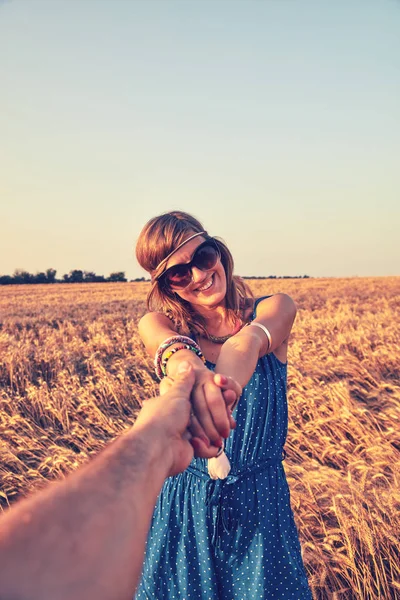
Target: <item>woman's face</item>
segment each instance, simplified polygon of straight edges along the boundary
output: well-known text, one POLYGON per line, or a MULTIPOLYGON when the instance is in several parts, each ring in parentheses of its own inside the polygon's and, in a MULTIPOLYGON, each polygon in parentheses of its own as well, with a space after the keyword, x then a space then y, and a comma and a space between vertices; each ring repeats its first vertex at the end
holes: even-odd
MULTIPOLYGON (((195 307, 197 305, 202 307, 209 308, 224 304, 226 292, 226 278, 225 271, 219 257, 216 264, 211 270, 203 271, 192 264, 192 280, 187 287, 183 289, 170 287, 172 291, 195 307)), ((186 243, 170 257, 166 264, 166 269, 179 264, 190 262, 196 250, 207 238, 199 236, 186 243)), ((188 237, 193 234, 189 232, 188 237)))

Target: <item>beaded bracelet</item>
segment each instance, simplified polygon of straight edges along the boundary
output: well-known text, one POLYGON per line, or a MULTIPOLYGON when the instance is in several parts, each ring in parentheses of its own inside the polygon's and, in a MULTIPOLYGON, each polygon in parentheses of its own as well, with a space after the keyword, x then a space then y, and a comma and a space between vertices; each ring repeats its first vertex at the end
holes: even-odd
POLYGON ((197 343, 191 338, 187 336, 180 335, 176 335, 166 339, 157 349, 154 361, 155 370, 157 377, 161 380, 164 375, 161 368, 162 356, 166 349, 168 349, 171 345, 179 343, 188 344, 201 353, 201 350, 197 343))
POLYGON ((202 353, 198 348, 193 346, 189 344, 184 345, 175 347, 167 352, 164 356, 161 363, 161 369, 163 376, 167 376, 167 372, 166 369, 168 360, 178 351, 183 349, 187 349, 193 351, 205 364, 205 358, 202 353))

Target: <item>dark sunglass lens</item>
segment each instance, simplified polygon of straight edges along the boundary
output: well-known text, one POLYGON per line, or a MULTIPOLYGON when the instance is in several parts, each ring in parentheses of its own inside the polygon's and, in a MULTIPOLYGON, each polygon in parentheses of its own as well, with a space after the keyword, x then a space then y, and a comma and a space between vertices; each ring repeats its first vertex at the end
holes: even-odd
POLYGON ((161 278, 165 285, 177 288, 185 288, 192 282, 192 265, 202 270, 211 270, 216 264, 220 255, 217 247, 213 243, 208 241, 199 246, 195 252, 190 262, 186 264, 178 264, 168 269, 161 278))
POLYGON ((202 270, 209 270, 213 268, 216 264, 219 256, 217 249, 214 245, 208 244, 210 245, 205 245, 198 249, 193 260, 193 264, 197 267, 202 270))
POLYGON ((166 282, 170 285, 176 287, 186 287, 191 281, 191 271, 189 266, 183 265, 178 265, 175 267, 171 267, 165 275, 166 282))

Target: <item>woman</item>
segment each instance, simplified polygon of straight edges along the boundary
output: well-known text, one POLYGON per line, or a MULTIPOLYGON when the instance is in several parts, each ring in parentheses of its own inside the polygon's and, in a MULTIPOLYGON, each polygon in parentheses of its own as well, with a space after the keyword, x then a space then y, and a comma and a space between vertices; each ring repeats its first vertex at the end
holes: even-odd
POLYGON ((223 242, 208 235, 199 221, 186 213, 174 211, 152 219, 141 232, 136 250, 139 263, 153 278, 148 300, 150 312, 140 320, 139 332, 150 354, 156 357, 156 370, 160 377, 174 378, 182 361, 189 361, 195 370, 196 382, 192 395, 193 411, 190 432, 197 455, 213 457, 225 437, 225 453, 230 463, 225 470, 224 454, 218 459, 195 458, 185 472, 166 481, 157 504, 149 535, 144 571, 137 595, 137 600, 209 600, 310 599, 311 595, 302 562, 298 537, 290 505, 289 492, 282 463, 287 429, 286 370, 288 340, 296 311, 293 301, 284 294, 254 300, 250 291, 243 281, 233 275, 233 258, 223 242), (231 407, 232 399, 241 395, 234 413, 236 428, 229 433, 234 424, 224 405, 231 407))

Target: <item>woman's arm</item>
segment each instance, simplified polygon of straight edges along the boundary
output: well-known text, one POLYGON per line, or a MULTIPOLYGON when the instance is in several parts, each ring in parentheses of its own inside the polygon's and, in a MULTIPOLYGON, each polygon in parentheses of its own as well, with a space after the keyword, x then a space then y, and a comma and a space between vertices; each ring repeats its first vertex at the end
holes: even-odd
POLYGON ((247 384, 254 372, 259 357, 267 353, 273 352, 281 362, 286 362, 288 341, 296 314, 296 308, 292 299, 287 294, 277 294, 258 303, 255 321, 268 328, 271 335, 272 343, 271 348, 266 335, 261 328, 248 326, 224 343, 216 364, 216 372, 229 376, 234 376, 238 383, 243 387, 247 384))

